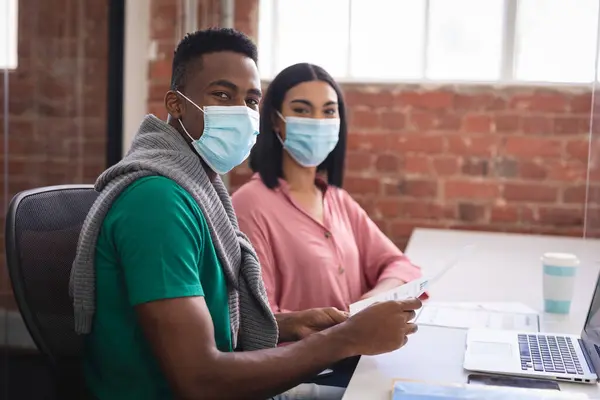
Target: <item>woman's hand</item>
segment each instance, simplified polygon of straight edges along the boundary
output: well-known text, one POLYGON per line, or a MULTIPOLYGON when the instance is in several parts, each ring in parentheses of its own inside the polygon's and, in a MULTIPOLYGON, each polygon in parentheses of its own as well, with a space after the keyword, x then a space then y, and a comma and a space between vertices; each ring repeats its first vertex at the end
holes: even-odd
POLYGON ((407 283, 399 279, 393 278, 388 278, 382 280, 371 290, 365 293, 360 299, 361 300, 369 298, 387 291, 407 283))
POLYGON ((325 308, 315 308, 296 312, 280 313, 275 315, 279 328, 279 342, 288 342, 300 340, 312 334, 329 328, 345 321, 349 318, 347 313, 333 307, 327 307, 325 308))

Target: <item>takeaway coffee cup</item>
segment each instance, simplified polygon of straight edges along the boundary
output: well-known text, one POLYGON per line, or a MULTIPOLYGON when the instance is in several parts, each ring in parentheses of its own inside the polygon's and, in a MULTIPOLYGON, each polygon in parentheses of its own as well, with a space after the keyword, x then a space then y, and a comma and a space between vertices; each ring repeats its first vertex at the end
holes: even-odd
POLYGON ((576 255, 568 253, 546 253, 542 255, 543 277, 544 311, 548 313, 567 314, 570 312, 571 304, 574 291, 575 277, 580 262, 576 255))

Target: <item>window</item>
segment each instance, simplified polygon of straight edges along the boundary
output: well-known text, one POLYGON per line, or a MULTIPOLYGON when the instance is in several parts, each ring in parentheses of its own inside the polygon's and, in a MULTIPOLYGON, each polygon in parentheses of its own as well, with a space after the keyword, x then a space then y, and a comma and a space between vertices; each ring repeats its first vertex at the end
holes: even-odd
POLYGON ((0 69, 15 69, 17 66, 17 47, 18 17, 18 0, 0 0, 0 69))
POLYGON ((594 76, 596 52, 598 13, 598 0, 520 0, 517 17, 517 38, 515 64, 515 79, 530 81, 573 82, 589 82, 593 80, 594 76))
POLYGON ((496 80, 500 78, 501 68, 502 29, 504 6, 504 0, 430 0, 429 17, 429 45, 427 49, 427 67, 425 74, 427 78, 439 80, 496 80))
POLYGON ((260 0, 259 27, 260 70, 264 78, 271 78, 284 68, 298 62, 311 62, 322 66, 338 79, 363 80, 506 81, 586 82, 593 81, 596 55, 599 6, 598 0, 329 0, 260 0))
POLYGON ((425 17, 425 0, 351 0, 350 36, 350 55, 348 77, 353 77, 359 79, 366 79, 377 77, 384 79, 419 79, 422 74, 424 60, 422 56, 425 43, 425 26, 422 22, 425 17))

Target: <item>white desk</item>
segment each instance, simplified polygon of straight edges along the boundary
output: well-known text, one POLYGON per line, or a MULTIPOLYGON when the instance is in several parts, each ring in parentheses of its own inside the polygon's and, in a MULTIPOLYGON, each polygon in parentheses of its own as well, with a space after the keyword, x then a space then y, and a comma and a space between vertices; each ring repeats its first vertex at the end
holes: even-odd
MULTIPOLYGON (((470 256, 451 270, 431 288, 430 299, 434 301, 520 302, 539 311, 542 307, 542 272, 540 258, 544 252, 570 252, 579 256, 581 263, 576 280, 576 292, 573 300, 571 313, 567 316, 542 315, 542 331, 580 334, 600 267, 600 240, 588 240, 560 237, 459 231, 423 229, 416 229, 411 236, 406 252, 414 263, 421 266, 426 273, 440 267, 445 255, 452 255, 468 244, 476 244, 476 248, 470 256)), ((362 356, 344 396, 344 400, 389 400, 393 380, 397 377, 436 382, 466 382, 468 374, 462 367, 465 344, 466 330, 421 326, 419 332, 411 337, 407 345, 398 351, 378 356, 362 356)), ((600 398, 599 386, 561 383, 561 390, 587 393, 592 398, 600 398)))

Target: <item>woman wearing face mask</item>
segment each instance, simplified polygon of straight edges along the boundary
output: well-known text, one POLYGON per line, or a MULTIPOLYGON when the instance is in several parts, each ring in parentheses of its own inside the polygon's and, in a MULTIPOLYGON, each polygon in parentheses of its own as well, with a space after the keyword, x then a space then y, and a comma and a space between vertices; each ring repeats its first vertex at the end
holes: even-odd
POLYGON ((260 134, 250 156, 250 167, 255 173, 250 181, 233 194, 232 199, 241 230, 248 235, 261 261, 264 282, 272 309, 277 312, 296 311, 315 307, 332 306, 344 310, 352 303, 398 286, 419 277, 421 273, 379 229, 360 206, 342 189, 347 130, 346 113, 341 90, 330 75, 320 67, 302 62, 286 68, 271 82, 263 102, 260 121, 260 134))

